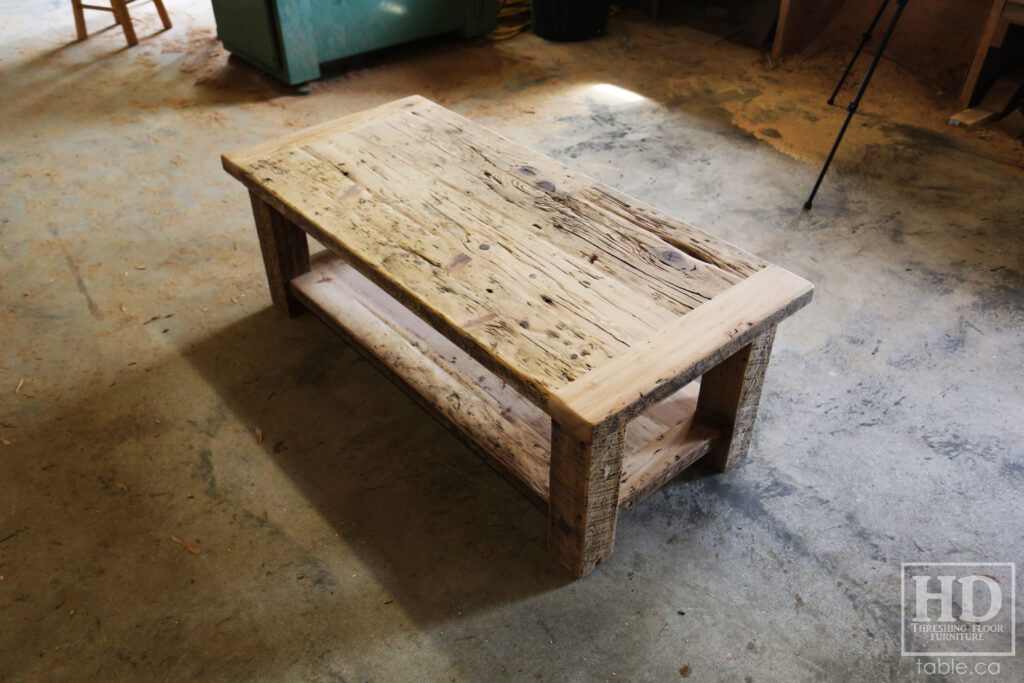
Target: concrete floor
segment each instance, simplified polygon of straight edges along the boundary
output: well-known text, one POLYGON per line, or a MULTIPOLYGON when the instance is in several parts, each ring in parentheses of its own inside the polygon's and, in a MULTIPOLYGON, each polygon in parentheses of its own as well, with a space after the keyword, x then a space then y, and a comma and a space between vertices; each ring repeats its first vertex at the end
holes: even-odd
MULTIPOLYGON (((900 561, 1024 561, 1024 344, 1021 170, 1000 163, 984 141, 903 120, 900 107, 865 106, 811 214, 798 211, 843 111, 822 104, 835 73, 795 63, 772 71, 755 52, 623 14, 602 41, 554 46, 529 35, 499 44, 466 42, 423 47, 332 74, 303 99, 225 57, 216 41, 208 2, 170 0, 175 29, 161 34, 152 6, 136 6, 142 45, 127 50, 116 28, 76 44, 70 8, 62 1, 8 0, 0 12, 0 300, 0 680, 679 680, 873 680, 917 677, 913 658, 900 657, 900 561), (806 277, 818 286, 814 303, 780 328, 750 457, 724 475, 685 474, 620 519, 614 558, 575 583, 544 552, 545 517, 311 316, 285 321, 271 311, 245 191, 219 168, 221 152, 417 91, 806 277)), ((928 89, 885 67, 877 92, 904 92, 909 102, 928 89)), ((1002 659, 1002 680, 1024 680, 1024 661, 1002 659)), ((89 26, 98 31, 109 17, 91 12, 89 26)), ((925 104, 925 119, 948 115, 925 104)))

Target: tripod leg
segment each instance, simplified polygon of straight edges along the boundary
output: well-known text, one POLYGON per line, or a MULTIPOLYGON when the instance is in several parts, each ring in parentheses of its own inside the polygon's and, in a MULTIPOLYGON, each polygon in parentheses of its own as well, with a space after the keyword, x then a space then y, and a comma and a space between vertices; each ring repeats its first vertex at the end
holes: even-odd
POLYGON ((872 38, 874 29, 888 5, 890 0, 882 0, 881 6, 870 24, 866 32, 862 35, 862 39, 853 56, 847 66, 834 91, 826 103, 833 106, 835 99, 863 49, 872 38))
POLYGON ((854 98, 847 108, 848 113, 814 186, 804 206, 805 211, 811 209, 814 198, 854 114, 855 114, 866 89, 886 47, 895 29, 899 19, 909 0, 897 0, 897 8, 875 55, 854 98))

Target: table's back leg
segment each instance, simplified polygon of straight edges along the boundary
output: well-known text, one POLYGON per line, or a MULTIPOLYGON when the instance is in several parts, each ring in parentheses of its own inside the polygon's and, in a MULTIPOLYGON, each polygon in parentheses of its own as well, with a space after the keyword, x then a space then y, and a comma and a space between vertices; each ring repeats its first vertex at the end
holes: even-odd
POLYGON ((551 553, 578 578, 587 574, 600 562, 610 557, 613 549, 625 434, 625 428, 607 424, 594 427, 589 441, 581 440, 552 420, 552 447, 551 451, 548 546, 551 553))
POLYGON ((725 471, 731 462, 745 455, 750 445, 764 378, 774 337, 773 327, 702 376, 697 408, 697 416, 720 425, 722 432, 705 459, 720 471, 725 471))
POLYGON ((302 312, 304 306, 292 295, 289 284, 290 280, 309 271, 311 266, 306 233, 253 193, 249 192, 273 304, 281 311, 290 316, 294 316, 302 312))

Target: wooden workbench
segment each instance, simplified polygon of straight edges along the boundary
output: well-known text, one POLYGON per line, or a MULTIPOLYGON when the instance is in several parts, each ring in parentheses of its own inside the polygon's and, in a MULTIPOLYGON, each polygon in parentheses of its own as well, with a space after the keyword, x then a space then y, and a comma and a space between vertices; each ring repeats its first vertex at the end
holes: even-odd
POLYGON ((273 302, 288 315, 308 308, 326 321, 549 513, 549 550, 579 577, 612 553, 616 517, 704 455, 722 469, 748 447, 775 326, 811 299, 812 286, 804 280, 497 135, 421 97, 411 97, 223 156, 224 168, 249 188, 273 302), (307 234, 328 249, 310 259, 307 234))

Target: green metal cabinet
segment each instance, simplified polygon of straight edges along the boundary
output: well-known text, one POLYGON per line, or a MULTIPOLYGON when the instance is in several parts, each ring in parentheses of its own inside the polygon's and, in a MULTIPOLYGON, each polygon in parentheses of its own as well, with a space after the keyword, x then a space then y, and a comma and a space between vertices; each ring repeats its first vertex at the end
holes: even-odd
POLYGON ((496 24, 497 0, 212 0, 218 35, 226 49, 258 68, 289 84, 295 85, 319 78, 322 63, 422 38, 456 31, 466 38, 492 30, 496 24))

